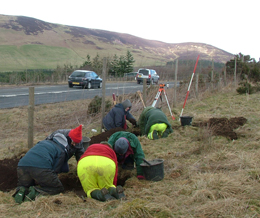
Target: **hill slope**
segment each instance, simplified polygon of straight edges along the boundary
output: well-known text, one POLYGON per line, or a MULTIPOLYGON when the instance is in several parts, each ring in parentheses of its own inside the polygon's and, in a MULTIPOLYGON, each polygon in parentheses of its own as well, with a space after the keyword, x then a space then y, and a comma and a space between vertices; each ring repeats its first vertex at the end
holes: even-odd
POLYGON ((136 61, 136 66, 161 65, 168 61, 175 60, 176 58, 183 59, 196 59, 197 55, 200 54, 200 59, 209 60, 214 59, 215 62, 225 62, 231 59, 234 55, 210 45, 199 43, 166 43, 152 40, 148 40, 131 35, 101 30, 54 24, 45 22, 37 19, 21 16, 12 16, 0 15, 0 71, 11 70, 50 68, 55 68, 59 65, 70 64, 74 66, 82 64, 85 60, 88 53, 92 58, 98 54, 101 56, 125 55, 127 50, 132 53, 136 61))

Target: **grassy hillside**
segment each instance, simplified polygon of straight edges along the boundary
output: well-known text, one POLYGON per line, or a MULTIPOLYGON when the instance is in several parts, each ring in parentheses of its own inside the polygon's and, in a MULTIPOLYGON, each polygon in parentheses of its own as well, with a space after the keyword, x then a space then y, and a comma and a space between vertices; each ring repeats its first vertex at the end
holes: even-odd
POLYGON ((72 64, 73 66, 82 64, 84 61, 84 59, 79 57, 76 53, 71 50, 67 48, 50 46, 40 45, 23 45, 19 47, 17 46, 11 46, 5 45, 7 46, 0 46, 0 60, 1 58, 0 68, 5 71, 17 71, 21 69, 21 66, 23 70, 30 69, 55 69, 58 65, 62 66, 65 64, 72 64), (14 63, 14 59, 16 60, 14 63))
POLYGON ((108 57, 125 55, 127 50, 131 52, 136 60, 135 67, 152 66, 164 66, 166 62, 173 61, 177 58, 184 60, 194 60, 200 54, 201 59, 208 60, 224 63, 234 57, 233 55, 219 48, 209 45, 201 43, 168 43, 152 40, 148 40, 137 37, 131 35, 101 30, 53 24, 32 18, 20 16, 12 16, 0 15, 0 44, 2 49, 0 49, 0 72, 14 70, 20 70, 46 68, 45 69, 55 68, 59 65, 70 64, 74 66, 82 64, 88 54, 93 58, 98 54, 102 57, 108 57))
MULTIPOLYGON (((181 126, 178 119, 174 121, 170 118, 167 106, 162 107, 172 124, 174 131, 169 137, 153 141, 149 140, 145 137, 139 137, 147 160, 159 158, 164 160, 164 179, 158 182, 144 181, 139 181, 133 172, 132 177, 127 180, 124 187, 128 199, 124 201, 112 201, 103 203, 92 199, 86 199, 86 203, 73 191, 58 195, 47 197, 42 195, 33 202, 27 202, 17 206, 11 196, 12 192, 0 192, 1 213, 3 217, 139 217, 250 217, 260 217, 260 202, 259 191, 260 165, 259 161, 260 149, 259 141, 260 137, 260 121, 258 108, 260 108, 259 94, 245 95, 238 95, 230 85, 222 90, 212 92, 206 91, 196 98, 190 98, 185 106, 184 114, 193 116, 193 126, 181 126), (217 127, 225 132, 226 123, 236 117, 242 117, 247 120, 246 124, 231 127, 238 139, 231 139, 225 135, 218 135, 217 127), (219 123, 223 126, 210 126, 208 122, 212 118, 226 118, 225 123, 219 123)), ((60 128, 74 128, 79 122, 84 124, 83 134, 92 137, 95 133, 91 132, 91 128, 98 128, 100 121, 100 116, 93 118, 85 116, 89 101, 79 101, 42 105, 35 107, 35 143, 53 131, 60 128)), ((2 140, 1 149, 1 159, 13 157, 14 155, 26 150, 27 130, 27 107, 0 110, 0 122, 2 129, 0 136, 2 140)), ((138 118, 142 109, 142 104, 137 94, 133 104, 133 114, 138 118)), ((179 101, 173 111, 177 118, 181 110, 183 101, 179 101)), ((76 165, 75 160, 70 160, 71 173, 75 175, 76 165)), ((178 94, 180 98, 184 101, 185 91, 178 94)), ((168 88, 169 99, 172 99, 172 90, 168 88)), ((155 96, 149 92, 151 99, 155 96)))

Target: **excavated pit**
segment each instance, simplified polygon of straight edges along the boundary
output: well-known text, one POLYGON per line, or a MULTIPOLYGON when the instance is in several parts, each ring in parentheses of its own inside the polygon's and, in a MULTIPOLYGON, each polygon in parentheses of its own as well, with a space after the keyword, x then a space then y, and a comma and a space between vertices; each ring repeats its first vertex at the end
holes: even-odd
MULTIPOLYGON (((229 118, 231 119, 223 118, 212 118, 207 121, 203 122, 193 123, 192 125, 200 128, 204 128, 206 127, 211 129, 214 135, 218 135, 226 137, 229 139, 234 140, 239 139, 234 129, 236 129, 240 126, 243 126, 247 122, 247 118, 241 117, 229 118)), ((17 184, 17 166, 18 162, 22 156, 21 154, 10 159, 6 159, 0 160, 0 175, 1 173, 0 182, 0 190, 4 192, 10 191, 16 188, 17 184)), ((79 180, 75 172, 70 172, 68 173, 60 174, 59 177, 64 187, 65 191, 74 191, 77 195, 82 196, 86 196, 82 188, 79 180)), ((110 136, 114 133, 120 131, 125 131, 121 128, 116 128, 111 130, 92 137, 91 138, 90 144, 100 143, 102 141, 107 141, 110 136)), ((118 185, 124 186, 126 180, 132 177, 135 174, 131 171, 123 171, 119 169, 118 176, 118 185)), ((133 133, 138 136, 141 133, 137 130, 133 131, 133 133)))

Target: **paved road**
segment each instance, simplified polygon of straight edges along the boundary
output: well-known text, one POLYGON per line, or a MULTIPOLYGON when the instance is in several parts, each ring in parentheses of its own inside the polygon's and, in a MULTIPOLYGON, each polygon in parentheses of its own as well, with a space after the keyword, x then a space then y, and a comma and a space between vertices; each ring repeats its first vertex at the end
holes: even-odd
MULTIPOLYGON (((48 86, 35 86, 34 90, 35 96, 35 105, 50 103, 69 101, 81 99, 91 99, 98 95, 98 96, 102 96, 102 89, 82 89, 78 87, 69 88, 68 85, 50 85, 52 86, 46 85, 48 86)), ((29 87, 17 87, 19 88, 13 87, 15 88, 0 88, 0 109, 7 108, 12 108, 16 107, 25 106, 29 104, 29 87)), ((112 93, 121 94, 125 94, 134 93, 138 90, 142 91, 143 85, 141 84, 139 85, 134 82, 123 82, 119 83, 106 83, 106 96, 112 96, 112 93)), ((172 85, 173 87, 173 83, 169 83, 171 88, 172 85)))

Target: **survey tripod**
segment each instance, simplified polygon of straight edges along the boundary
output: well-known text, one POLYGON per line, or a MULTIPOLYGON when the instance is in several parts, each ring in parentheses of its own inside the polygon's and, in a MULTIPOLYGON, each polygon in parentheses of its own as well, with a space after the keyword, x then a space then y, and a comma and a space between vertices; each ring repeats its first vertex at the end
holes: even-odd
POLYGON ((160 96, 161 102, 162 100, 162 93, 164 93, 165 98, 170 112, 172 119, 175 120, 175 118, 172 113, 167 97, 165 90, 165 84, 159 84, 159 89, 154 100, 154 101, 152 105, 152 107, 156 107, 155 106, 160 96))

